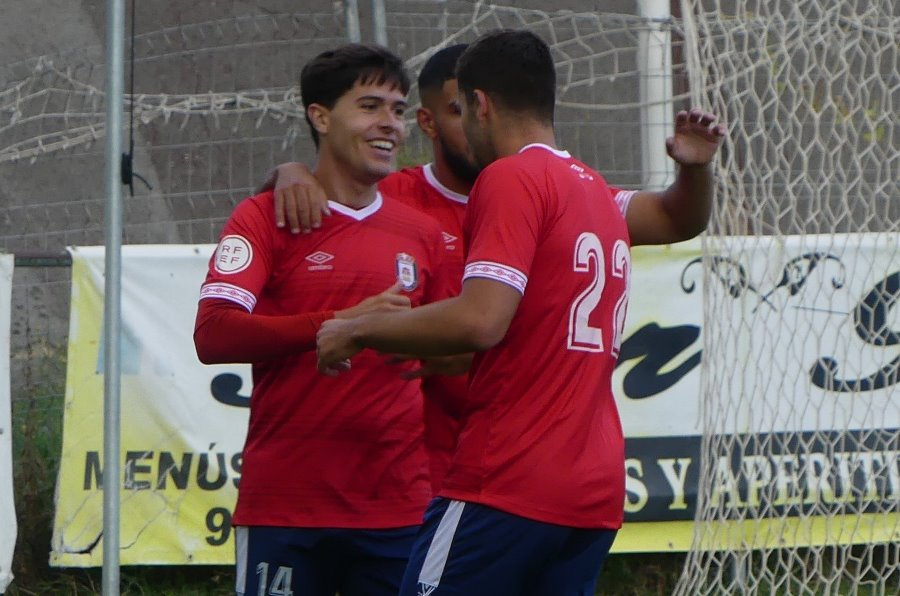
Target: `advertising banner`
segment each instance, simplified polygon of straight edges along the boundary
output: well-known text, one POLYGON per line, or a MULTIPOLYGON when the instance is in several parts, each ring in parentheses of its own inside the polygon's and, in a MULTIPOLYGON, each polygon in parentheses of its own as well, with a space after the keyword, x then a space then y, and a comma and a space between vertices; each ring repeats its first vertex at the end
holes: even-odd
MULTIPOLYGON (((811 249, 791 237, 779 244, 763 238, 737 260, 702 256, 699 241, 670 246, 634 248, 631 294, 626 331, 613 383, 626 436, 626 522, 613 547, 614 552, 683 551, 690 549, 700 475, 702 434, 700 365, 703 345, 704 295, 714 295, 736 338, 724 355, 744 363, 721 373, 722 383, 751 384, 760 396, 753 404, 722 405, 737 408, 736 422, 715 431, 743 438, 737 451, 707 454, 718 468, 712 491, 713 504, 743 520, 760 499, 772 495, 764 516, 795 528, 786 540, 782 527, 775 529, 781 544, 890 540, 900 516, 885 500, 900 498, 897 440, 900 412, 896 404, 900 355, 899 324, 880 336, 859 331, 879 316, 883 327, 896 321, 900 269, 895 250, 869 241, 865 235, 847 235, 841 243, 811 249), (764 345, 769 358, 785 363, 775 382, 759 386, 759 371, 753 367, 755 344, 764 345), (850 504, 854 511, 881 511, 851 523, 871 525, 868 532, 835 532, 850 504), (872 498, 870 503, 847 503, 851 485, 872 498), (772 334, 795 339, 772 343, 772 334), (832 448, 836 436, 841 437, 841 450, 832 448)), ((233 562, 231 516, 238 484, 251 385, 249 365, 204 366, 197 361, 191 337, 199 290, 214 246, 135 246, 123 248, 122 463, 122 564, 223 564, 233 562)), ((51 561, 64 567, 101 565, 102 393, 102 343, 103 249, 73 248, 72 309, 63 447, 51 561)), ((710 548, 723 548, 745 529, 739 524, 710 548)))

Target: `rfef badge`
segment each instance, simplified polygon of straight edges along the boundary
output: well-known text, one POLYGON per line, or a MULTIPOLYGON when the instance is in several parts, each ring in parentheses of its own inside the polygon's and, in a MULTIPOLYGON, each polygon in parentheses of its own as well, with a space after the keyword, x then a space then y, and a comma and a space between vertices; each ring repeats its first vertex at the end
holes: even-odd
POLYGON ((404 253, 398 253, 396 257, 396 265, 397 279, 401 284, 403 291, 412 291, 418 286, 418 272, 415 260, 411 255, 404 253))

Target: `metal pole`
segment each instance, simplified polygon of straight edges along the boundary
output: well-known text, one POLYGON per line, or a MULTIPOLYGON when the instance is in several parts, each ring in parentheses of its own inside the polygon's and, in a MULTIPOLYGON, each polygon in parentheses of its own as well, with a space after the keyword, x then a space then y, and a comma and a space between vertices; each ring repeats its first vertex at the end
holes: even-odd
POLYGON ((361 39, 358 4, 358 0, 343 0, 345 16, 345 22, 346 34, 349 42, 359 43, 361 39))
POLYGON ((119 550, 120 540, 120 498, 119 487, 120 465, 120 365, 121 282, 122 194, 121 190, 122 128, 124 72, 124 0, 107 0, 106 39, 106 116, 105 173, 106 192, 105 251, 104 353, 103 523, 103 555, 102 596, 118 596, 120 589, 119 550))
POLYGON ((674 182, 674 163, 668 158, 665 147, 665 140, 673 131, 672 71, 671 56, 671 34, 668 26, 671 16, 669 0, 638 0, 638 12, 646 21, 646 28, 641 30, 639 37, 639 68, 643 71, 640 78, 641 134, 643 182, 643 190, 662 190, 674 182))
POLYGON ((388 41, 387 33, 386 12, 384 0, 371 0, 372 13, 374 36, 375 43, 382 46, 387 47, 388 41))

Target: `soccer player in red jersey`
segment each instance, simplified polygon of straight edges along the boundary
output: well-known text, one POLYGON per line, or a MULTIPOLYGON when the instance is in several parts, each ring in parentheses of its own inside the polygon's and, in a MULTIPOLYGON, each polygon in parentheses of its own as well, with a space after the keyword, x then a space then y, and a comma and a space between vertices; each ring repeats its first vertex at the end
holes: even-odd
MULTIPOLYGON (((455 296, 461 290, 463 267, 462 225, 468 193, 479 171, 467 156, 467 145, 460 122, 460 109, 455 73, 456 62, 467 46, 459 44, 439 50, 424 65, 417 80, 422 106, 417 112, 417 121, 421 129, 433 142, 434 161, 424 165, 402 169, 389 175, 377 184, 380 192, 434 218, 441 227, 446 257, 444 265, 455 296)), ((467 382, 465 360, 447 361, 431 360, 416 375, 423 375, 425 441, 430 463, 430 475, 433 487, 437 491, 455 448, 461 405, 464 400, 467 382), (461 374, 430 374, 436 372, 456 372, 461 374)), ((320 205, 327 204, 324 191, 302 163, 289 163, 278 166, 273 177, 262 188, 274 188, 276 200, 276 221, 289 222, 291 231, 309 230, 321 224, 320 205), (313 221, 308 221, 312 214, 318 217, 313 221)))
MULTIPOLYGON (((457 72, 465 132, 476 161, 484 168, 471 192, 464 227, 466 262, 462 293, 457 297, 401 313, 366 315, 356 319, 324 322, 318 334, 319 367, 325 372, 364 348, 436 356, 476 351, 457 449, 438 497, 429 507, 402 584, 401 595, 430 594, 589 595, 622 519, 624 498, 624 441, 610 385, 627 308, 630 251, 629 226, 621 213, 629 197, 616 197, 600 175, 554 145, 555 71, 548 47, 532 32, 503 30, 483 36, 461 56, 457 72)), ((696 111, 678 116, 668 152, 681 166, 680 180, 710 180, 707 167, 725 131, 707 115, 696 111)), ((644 205, 638 213, 656 223, 656 237, 665 238, 684 233, 692 224, 679 218, 663 226, 665 211, 652 213, 653 205, 644 205)))
POLYGON ((202 362, 252 362, 254 385, 236 510, 237 594, 396 595, 415 532, 431 494, 424 446, 420 380, 403 380, 379 355, 369 351, 353 359, 353 370, 338 379, 320 375, 316 369, 315 329, 333 314, 351 316, 360 310, 420 305, 452 294, 445 276, 443 237, 434 220, 380 194, 375 184, 393 169, 396 152, 404 137, 403 118, 409 81, 399 58, 382 48, 352 44, 322 54, 303 67, 300 90, 319 156, 313 173, 332 199, 331 216, 316 235, 294 235, 275 226, 273 193, 266 192, 241 202, 227 222, 202 289, 194 339, 202 362), (395 288, 372 299, 364 299, 396 284, 395 288))

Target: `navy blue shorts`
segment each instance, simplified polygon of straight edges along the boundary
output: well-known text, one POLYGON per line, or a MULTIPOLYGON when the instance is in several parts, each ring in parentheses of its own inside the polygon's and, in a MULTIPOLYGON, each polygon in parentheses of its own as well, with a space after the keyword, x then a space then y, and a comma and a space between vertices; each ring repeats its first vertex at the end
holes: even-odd
POLYGON ((297 596, 333 596, 339 592, 341 596, 396 596, 416 534, 417 526, 383 530, 296 528, 249 526, 238 526, 235 533, 236 547, 236 595, 243 596, 290 594, 297 596))
POLYGON ((477 504, 439 498, 433 500, 425 514, 425 520, 416 539, 400 592, 400 596, 567 596, 592 596, 599 572, 616 535, 615 530, 573 528, 535 521, 477 504))

